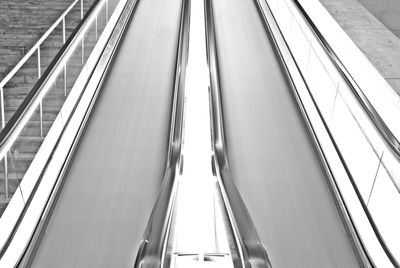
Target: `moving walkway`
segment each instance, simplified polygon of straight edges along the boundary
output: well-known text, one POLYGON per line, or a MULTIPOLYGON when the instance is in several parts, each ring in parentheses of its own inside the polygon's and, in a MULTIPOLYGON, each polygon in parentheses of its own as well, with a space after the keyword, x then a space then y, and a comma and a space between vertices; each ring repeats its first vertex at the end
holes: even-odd
MULTIPOLYGON (((161 185, 168 151, 168 137, 174 88, 174 77, 179 38, 181 1, 169 1, 168 5, 162 1, 145 1, 139 5, 139 1, 120 1, 112 15, 108 13, 108 0, 98 3, 75 37, 69 40, 63 58, 73 58, 83 49, 82 35, 88 38, 95 35, 99 38, 97 46, 92 52, 75 83, 81 91, 73 88, 67 98, 75 98, 75 103, 66 101, 60 113, 61 122, 56 120, 49 132, 56 130, 58 137, 50 134, 46 137, 55 140, 46 164, 33 188, 34 193, 29 196, 23 181, 20 188, 21 198, 25 198, 21 216, 3 246, 2 266, 36 266, 40 267, 65 266, 129 266, 134 262, 147 222, 161 185), (100 29, 99 20, 102 15, 109 15, 107 27, 100 29), (116 245, 110 252, 110 244, 116 245), (70 110, 75 112, 68 117, 70 110), (47 180, 51 176, 56 180, 47 180), (155 17, 148 17, 149 12, 155 17), (23 235, 28 239, 21 239, 23 235)), ((58 62, 43 84, 55 85, 52 76, 65 62, 58 62)), ((9 208, 14 208, 11 201, 9 208)), ((19 196, 15 195, 14 202, 19 196)))
POLYGON ((132 264, 162 181, 168 145, 168 131, 174 82, 173 77, 179 29, 180 1, 169 1, 168 8, 159 1, 143 1, 138 7, 128 26, 102 85, 97 99, 74 154, 69 163, 57 196, 49 208, 48 219, 41 228, 38 239, 27 262, 31 267, 90 267, 127 267, 132 264))
MULTIPOLYGON (((54 127, 43 150, 41 160, 30 173, 36 176, 36 181, 23 180, 11 207, 4 215, 11 218, 9 232, 3 235, 0 264, 6 267, 60 267, 113 266, 158 267, 204 265, 216 265, 220 267, 325 267, 370 267, 376 264, 352 216, 336 178, 336 173, 322 141, 332 144, 320 136, 313 115, 300 91, 308 81, 293 66, 288 47, 262 1, 204 1, 204 15, 193 15, 202 5, 203 1, 124 0, 119 2, 99 38, 76 81, 54 127), (198 79, 199 87, 185 79, 198 79), (193 43, 207 44, 207 54, 204 48, 193 43), (209 71, 209 78, 199 69, 209 71), (212 139, 207 132, 210 125, 212 139), (207 57, 208 69, 204 68, 207 57)), ((37 108, 51 85, 69 57, 84 47, 79 38, 86 34, 83 30, 69 42, 51 72, 44 78, 10 133, 16 137, 37 108)), ((101 9, 101 3, 88 18, 82 29, 94 29, 97 37, 97 17, 101 9)), ((16 139, 8 141, 10 148, 16 139)), ((98 1, 106 6, 107 0, 98 1)))
POLYGON ((234 182, 253 220, 261 240, 271 258, 272 266, 283 267, 322 267, 326 266, 339 267, 353 267, 364 266, 361 255, 344 221, 332 191, 327 172, 324 168, 302 112, 298 105, 289 79, 278 55, 270 33, 264 28, 255 4, 251 1, 213 1, 212 6, 215 29, 219 80, 226 147, 226 151, 229 167, 227 174, 234 182))

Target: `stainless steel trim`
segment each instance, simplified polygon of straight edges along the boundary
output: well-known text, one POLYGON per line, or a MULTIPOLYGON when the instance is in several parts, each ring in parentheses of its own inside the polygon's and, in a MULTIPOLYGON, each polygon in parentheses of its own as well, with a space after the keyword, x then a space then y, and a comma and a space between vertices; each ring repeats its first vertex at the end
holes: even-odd
POLYGON ((207 54, 208 63, 210 72, 210 95, 211 99, 212 129, 212 142, 214 154, 213 160, 219 179, 220 188, 224 199, 234 232, 237 236, 236 239, 242 255, 242 259, 245 267, 272 267, 266 250, 259 239, 256 229, 249 213, 234 183, 229 175, 229 168, 226 150, 224 134, 223 117, 221 104, 217 45, 212 4, 211 0, 205 0, 206 16, 207 54))

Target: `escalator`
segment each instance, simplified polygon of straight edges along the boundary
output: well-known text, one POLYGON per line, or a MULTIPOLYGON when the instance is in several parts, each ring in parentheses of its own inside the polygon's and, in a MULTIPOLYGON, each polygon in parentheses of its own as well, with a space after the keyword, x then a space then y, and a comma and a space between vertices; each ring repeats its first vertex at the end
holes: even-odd
POLYGON ((232 178, 252 218, 261 241, 269 255, 273 267, 362 267, 369 265, 357 245, 334 194, 325 169, 304 117, 293 92, 292 86, 279 56, 271 35, 264 26, 254 1, 224 1, 212 1, 218 66, 218 71, 227 159, 229 168, 226 173, 232 178))
POLYGON ((102 84, 101 90, 67 171, 62 179, 62 184, 45 221, 39 232, 38 238, 31 243, 29 253, 24 257, 23 265, 31 267, 128 267, 133 265, 149 217, 161 185, 167 155, 169 126, 174 85, 174 78, 179 29, 181 1, 152 0, 140 2, 125 31, 121 44, 102 84))

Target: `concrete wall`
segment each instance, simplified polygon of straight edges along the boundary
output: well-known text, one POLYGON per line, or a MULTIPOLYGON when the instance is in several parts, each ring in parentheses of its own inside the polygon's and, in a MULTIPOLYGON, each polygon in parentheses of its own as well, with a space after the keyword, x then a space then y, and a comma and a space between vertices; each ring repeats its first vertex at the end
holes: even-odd
MULTIPOLYGON (((0 0, 0 80, 6 75, 23 56, 36 42, 40 37, 64 11, 74 0, 0 0)), ((77 19, 69 19, 66 26, 72 30, 78 24, 80 11, 78 5, 72 16, 76 16, 77 19)), ((84 4, 85 10, 95 1, 93 0, 84 0, 84 4)))
POLYGON ((357 0, 367 9, 389 29, 398 37, 400 38, 400 0, 357 0))
MULTIPOLYGON (((369 60, 400 96, 400 39, 395 35, 381 22, 366 9, 359 1, 379 1, 384 2, 392 0, 319 0, 353 41, 367 57, 369 60)), ((400 2, 400 0, 393 0, 400 2)))

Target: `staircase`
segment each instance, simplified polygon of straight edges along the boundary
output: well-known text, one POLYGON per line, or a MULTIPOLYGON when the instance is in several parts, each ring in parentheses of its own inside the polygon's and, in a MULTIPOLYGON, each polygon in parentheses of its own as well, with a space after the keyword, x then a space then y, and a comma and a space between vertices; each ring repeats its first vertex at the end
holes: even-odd
MULTIPOLYGON (((26 53, 71 4, 73 0, 1 0, 0 5, 0 79, 1 81, 26 53)), ((35 112, 8 154, 7 158, 8 180, 8 198, 6 198, 5 171, 5 160, 0 160, 0 216, 4 211, 12 195, 16 191, 18 186, 44 139, 72 87, 75 80, 81 69, 82 63, 82 55, 77 55, 82 49, 78 49, 67 65, 67 79, 64 83, 64 72, 60 74, 55 84, 43 101, 43 121, 41 130, 39 109, 35 112)), ((36 52, 22 67, 4 87, 5 124, 11 118, 39 78, 38 67, 38 56, 36 52)), ((44 72, 59 51, 63 44, 63 33, 61 23, 40 47, 40 75, 44 72)), ((81 19, 80 3, 79 2, 67 16, 65 22, 67 39, 77 26, 81 19)), ((84 12, 85 14, 95 0, 83 0, 84 12)), ((95 46, 95 40, 85 40, 85 48, 95 46)), ((84 55, 85 59, 89 55, 84 55)))

